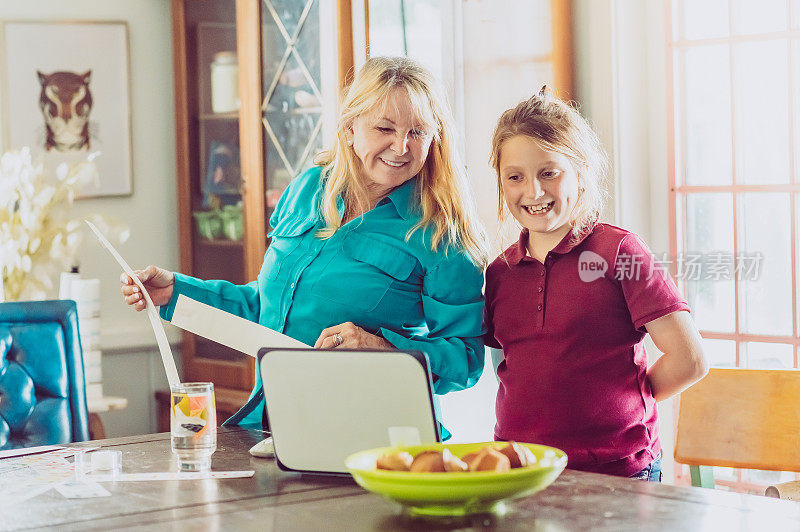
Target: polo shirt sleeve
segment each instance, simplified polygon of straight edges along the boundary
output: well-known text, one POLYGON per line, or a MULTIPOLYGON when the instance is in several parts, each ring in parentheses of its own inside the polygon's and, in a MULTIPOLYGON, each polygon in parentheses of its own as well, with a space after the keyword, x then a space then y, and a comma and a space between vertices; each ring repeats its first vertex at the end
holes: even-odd
POLYGON ((425 352, 430 360, 432 373, 439 378, 434 385, 434 393, 441 394, 467 388, 475 384, 482 373, 485 357, 482 339, 482 323, 483 297, 481 292, 483 281, 482 271, 462 253, 451 254, 424 275, 421 295, 423 311, 429 331, 423 335, 405 336, 385 328, 380 329, 381 335, 398 349, 415 349, 425 352))
POLYGON ((493 313, 492 308, 494 297, 494 289, 496 280, 491 267, 487 269, 486 276, 485 300, 483 316, 486 331, 483 337, 484 344, 489 347, 497 349, 503 349, 494 335, 493 313))
POLYGON ((645 324, 677 311, 690 311, 689 306, 678 290, 674 282, 661 265, 657 264, 651 252, 644 242, 636 235, 631 233, 625 236, 619 246, 615 264, 615 276, 620 283, 633 325, 638 331, 646 333, 645 324))

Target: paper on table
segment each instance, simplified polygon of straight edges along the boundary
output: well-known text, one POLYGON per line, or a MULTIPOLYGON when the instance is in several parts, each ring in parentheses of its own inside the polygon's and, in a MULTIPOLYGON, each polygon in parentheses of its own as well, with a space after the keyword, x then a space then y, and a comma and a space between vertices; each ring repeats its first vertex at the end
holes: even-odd
POLYGON ((246 470, 242 471, 226 471, 190 472, 160 472, 138 473, 125 473, 117 475, 98 474, 87 477, 93 482, 106 482, 111 481, 115 482, 138 481, 182 480, 198 480, 210 478, 215 479, 240 478, 248 478, 254 476, 254 470, 246 470))
POLYGON ((95 482, 90 482, 71 480, 54 487, 63 497, 72 499, 79 498, 85 498, 106 497, 112 495, 109 491, 95 482))
POLYGON ((0 459, 42 453, 64 448, 63 446, 55 445, 48 445, 46 446, 41 446, 6 450, 0 451, 0 459))
POLYGON ((197 301, 188 297, 183 294, 179 294, 172 317, 171 323, 181 328, 232 348, 251 356, 256 357, 259 350, 264 347, 277 348, 309 348, 310 346, 266 327, 206 304, 197 301))
POLYGON ((180 382, 171 349, 167 340, 166 335, 156 309, 147 291, 132 269, 117 251, 95 226, 90 221, 86 220, 87 225, 91 228, 101 243, 112 255, 123 270, 134 282, 140 289, 146 301, 146 308, 147 314, 155 335, 168 381, 170 386, 179 384, 180 382))

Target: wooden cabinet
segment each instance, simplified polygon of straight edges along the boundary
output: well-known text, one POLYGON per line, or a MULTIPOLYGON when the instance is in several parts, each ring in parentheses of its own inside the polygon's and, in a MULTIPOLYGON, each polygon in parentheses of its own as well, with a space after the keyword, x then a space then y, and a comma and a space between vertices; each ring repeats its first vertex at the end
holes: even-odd
MULTIPOLYGON (((204 279, 224 279, 240 285, 256 279, 266 248, 269 216, 280 195, 291 179, 312 164, 313 156, 333 132, 332 118, 344 75, 353 67, 349 0, 172 0, 172 18, 177 158, 177 217, 180 251, 180 272, 204 279)), ((183 375, 185 381, 212 381, 219 397, 231 397, 231 406, 220 405, 218 419, 223 420, 254 382, 253 358, 185 331, 182 345, 183 375)), ((164 394, 156 394, 159 404, 164 403, 164 394)))

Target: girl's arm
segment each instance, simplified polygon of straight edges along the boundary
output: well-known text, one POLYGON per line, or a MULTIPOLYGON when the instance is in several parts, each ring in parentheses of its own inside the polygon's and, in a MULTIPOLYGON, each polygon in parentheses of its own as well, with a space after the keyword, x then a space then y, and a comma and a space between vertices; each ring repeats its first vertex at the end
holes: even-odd
POLYGON ((656 346, 664 354, 648 369, 647 374, 655 400, 661 401, 679 393, 703 377, 708 372, 708 366, 703 354, 700 335, 688 312, 678 310, 650 322, 644 325, 656 346))

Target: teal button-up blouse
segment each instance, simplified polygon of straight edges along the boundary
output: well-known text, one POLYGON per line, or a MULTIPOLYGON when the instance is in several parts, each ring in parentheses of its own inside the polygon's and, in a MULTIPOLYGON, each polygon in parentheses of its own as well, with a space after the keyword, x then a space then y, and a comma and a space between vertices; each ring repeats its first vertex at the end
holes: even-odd
MULTIPOLYGON (((482 317, 482 271, 462 252, 440 246, 436 253, 430 250, 429 230, 416 230, 406 242, 406 234, 420 219, 416 179, 412 179, 396 189, 365 214, 345 224, 330 239, 320 239, 314 234, 326 225, 319 208, 324 185, 319 166, 295 178, 282 195, 271 218, 270 244, 257 280, 245 285, 238 285, 225 281, 205 281, 176 273, 172 300, 160 309, 162 319, 171 320, 177 296, 181 294, 253 321, 313 346, 323 328, 350 321, 371 333, 380 335, 399 349, 420 350, 428 355, 435 380, 434 389, 437 395, 469 387, 476 383, 483 368, 482 317)), ((250 402, 233 419, 240 423, 260 423, 263 406, 260 377, 256 372, 257 377, 250 402)))

